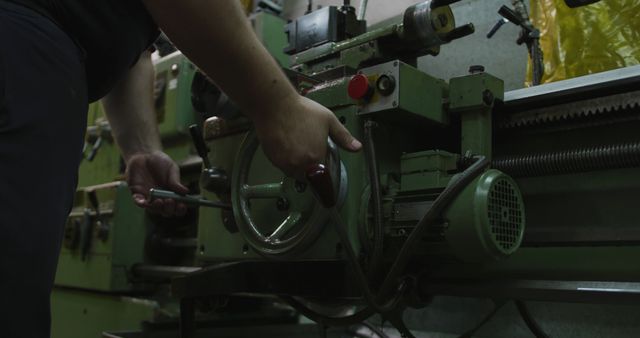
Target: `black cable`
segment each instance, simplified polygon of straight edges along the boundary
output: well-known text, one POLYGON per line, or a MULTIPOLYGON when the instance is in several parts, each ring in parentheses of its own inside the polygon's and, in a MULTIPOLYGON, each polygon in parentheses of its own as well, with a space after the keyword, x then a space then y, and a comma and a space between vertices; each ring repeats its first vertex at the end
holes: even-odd
MULTIPOLYGON (((379 171, 376 155, 373 133, 376 123, 367 119, 364 123, 364 153, 369 176, 371 192, 371 198, 373 210, 373 245, 371 249, 371 253, 368 266, 370 280, 374 280, 378 274, 382 260, 384 240, 384 234, 382 202, 382 196, 379 171)), ((366 229, 366 222, 362 222, 361 227, 361 238, 368 244, 368 229, 366 229)))
POLYGON ((333 326, 345 326, 351 324, 355 318, 361 322, 368 318, 376 312, 382 314, 388 313, 395 309, 400 300, 401 292, 396 292, 396 296, 383 304, 379 304, 380 300, 388 299, 392 288, 397 287, 398 280, 407 263, 416 243, 421 239, 422 235, 437 219, 444 210, 458 195, 465 188, 489 166, 490 162, 483 156, 474 157, 474 163, 460 174, 454 177, 442 193, 437 197, 432 206, 418 223, 401 249, 383 283, 377 296, 372 294, 366 277, 360 265, 350 240, 345 226, 340 216, 335 208, 330 209, 332 219, 341 242, 347 255, 347 260, 354 270, 368 307, 355 314, 344 317, 329 317, 318 313, 312 310, 292 297, 286 296, 280 296, 296 310, 314 321, 333 326))
POLYGON ((315 322, 330 326, 336 326, 341 327, 354 325, 363 322, 375 313, 371 307, 367 307, 351 315, 340 317, 333 317, 324 315, 312 310, 307 306, 295 298, 290 296, 281 295, 279 297, 298 312, 315 322))
POLYGON ((327 327, 323 324, 318 324, 318 329, 320 338, 327 338, 327 327))
POLYGON ((409 256, 413 251, 415 246, 420 240, 425 232, 438 218, 444 210, 460 193, 491 164, 484 156, 474 157, 475 162, 458 176, 454 177, 447 187, 436 199, 431 207, 415 227, 402 247, 380 289, 379 297, 387 297, 391 292, 393 288, 409 260, 409 256))
POLYGON ((506 301, 502 301, 500 302, 495 304, 494 309, 490 312, 474 327, 468 331, 462 334, 459 338, 470 338, 488 322, 492 319, 495 315, 506 303, 506 301))
POLYGON ((385 334, 383 330, 376 327, 372 324, 368 322, 364 321, 366 322, 362 322, 361 325, 366 327, 368 329, 374 333, 380 337, 378 338, 388 338, 390 337, 386 334, 385 334))
POLYGON ((549 335, 544 332, 537 322, 532 316, 528 309, 528 308, 524 302, 520 300, 516 300, 515 303, 517 307, 519 313, 525 323, 531 332, 537 338, 549 338, 549 335))

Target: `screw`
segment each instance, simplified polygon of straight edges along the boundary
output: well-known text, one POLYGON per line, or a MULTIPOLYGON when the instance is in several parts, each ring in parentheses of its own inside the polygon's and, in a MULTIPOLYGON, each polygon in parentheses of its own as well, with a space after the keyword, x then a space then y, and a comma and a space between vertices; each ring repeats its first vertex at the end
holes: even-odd
POLYGON ((288 210, 290 206, 288 200, 285 198, 281 198, 283 197, 279 198, 278 199, 276 203, 277 209, 280 211, 286 211, 288 210))
POLYGON ((177 64, 172 64, 171 69, 171 71, 174 76, 178 74, 179 72, 179 65, 177 64))

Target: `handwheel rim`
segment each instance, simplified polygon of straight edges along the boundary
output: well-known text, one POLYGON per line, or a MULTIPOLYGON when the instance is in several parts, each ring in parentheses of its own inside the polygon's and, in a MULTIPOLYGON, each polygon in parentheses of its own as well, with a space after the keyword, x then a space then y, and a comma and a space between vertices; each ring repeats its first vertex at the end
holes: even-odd
MULTIPOLYGON (((265 234, 252 215, 250 201, 259 198, 273 199, 277 198, 276 194, 279 184, 283 196, 292 189, 292 182, 296 181, 287 177, 278 182, 249 186, 249 177, 255 155, 259 147, 259 142, 254 132, 250 132, 246 137, 241 146, 234 167, 232 178, 232 200, 234 216, 239 229, 248 245, 257 253, 267 258, 278 259, 287 259, 294 258, 309 248, 317 240, 329 219, 329 214, 317 201, 313 200, 313 205, 305 218, 305 213, 294 210, 290 211, 285 219, 273 232, 265 234), (289 226, 292 228, 281 230, 283 237, 275 236, 279 229, 289 226)), ((331 141, 328 162, 331 162, 332 176, 337 178, 333 180, 338 199, 343 201, 346 194, 346 174, 340 161, 337 149, 331 141)))

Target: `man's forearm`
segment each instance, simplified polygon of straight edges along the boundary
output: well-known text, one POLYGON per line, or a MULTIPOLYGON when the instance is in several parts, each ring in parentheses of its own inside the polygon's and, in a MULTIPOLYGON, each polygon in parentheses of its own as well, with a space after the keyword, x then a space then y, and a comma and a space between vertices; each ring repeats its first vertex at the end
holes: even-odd
POLYGON ((112 90, 102 101, 108 119, 112 127, 114 137, 125 159, 128 160, 132 155, 140 153, 148 153, 161 150, 161 144, 157 127, 156 115, 153 104, 154 69, 149 52, 144 52, 137 63, 131 68, 129 72, 112 90))
POLYGON ((262 117, 261 114, 268 114, 268 108, 274 103, 297 94, 273 58, 264 48, 255 35, 237 0, 204 1, 198 0, 143 0, 155 19, 169 37, 180 49, 185 54, 218 84, 240 107, 244 112, 254 119, 262 117))

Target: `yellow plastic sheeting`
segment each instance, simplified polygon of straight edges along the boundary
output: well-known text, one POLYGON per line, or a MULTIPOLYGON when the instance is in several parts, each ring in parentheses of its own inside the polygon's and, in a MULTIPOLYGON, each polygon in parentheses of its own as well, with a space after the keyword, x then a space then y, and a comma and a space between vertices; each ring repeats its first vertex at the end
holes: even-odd
POLYGON ((252 11, 253 7, 253 1, 251 0, 240 0, 240 2, 244 9, 246 13, 250 13, 252 11))
MULTIPOLYGON (((530 0, 532 23, 541 31, 541 47, 543 51, 545 60, 545 72, 542 82, 546 83, 619 68, 634 65, 640 64, 640 0, 603 0, 598 3, 574 9, 569 8, 563 0, 530 0)), ((531 71, 529 71, 528 79, 531 83, 531 71)))

